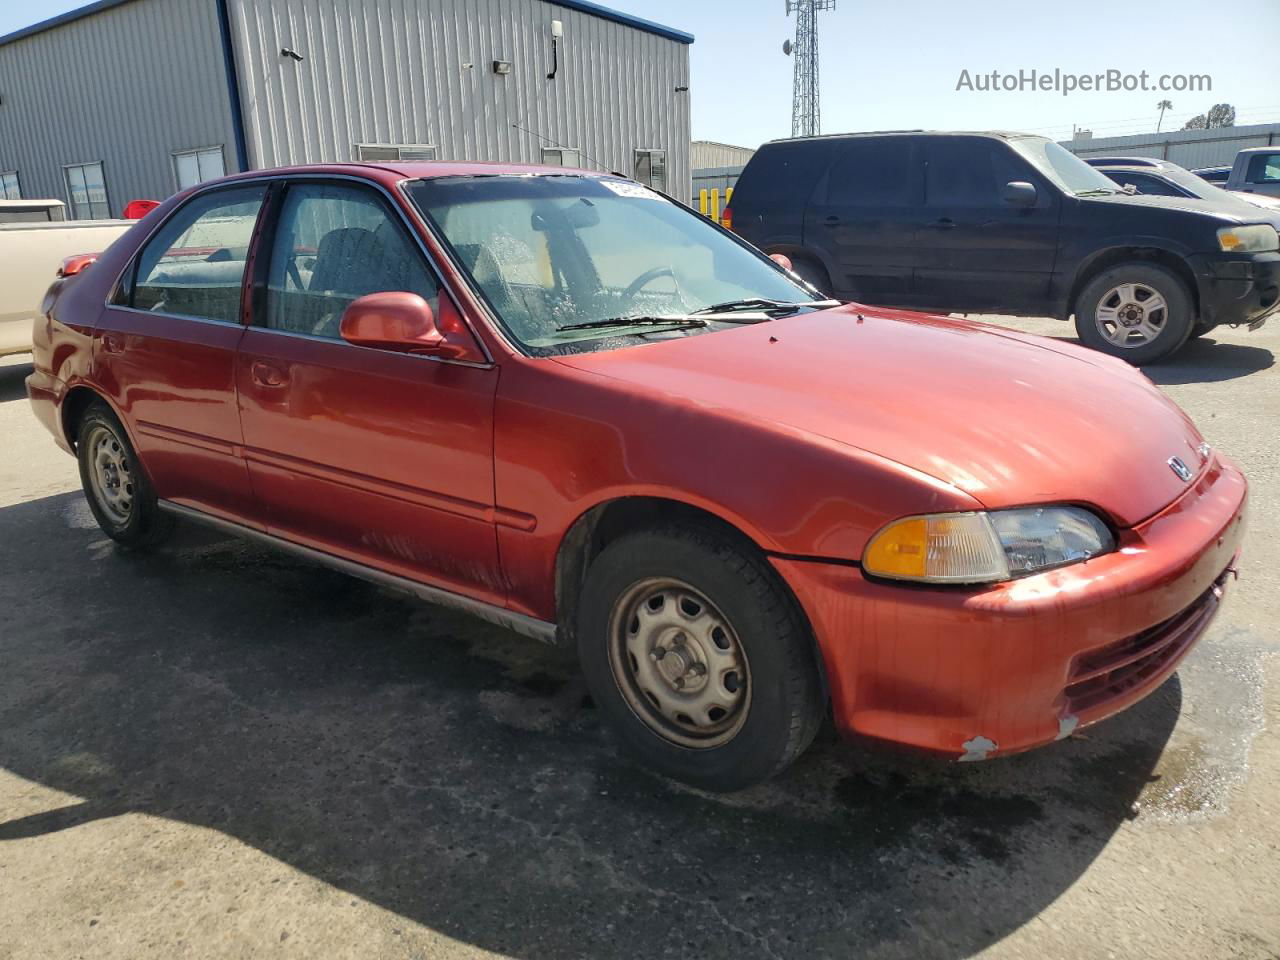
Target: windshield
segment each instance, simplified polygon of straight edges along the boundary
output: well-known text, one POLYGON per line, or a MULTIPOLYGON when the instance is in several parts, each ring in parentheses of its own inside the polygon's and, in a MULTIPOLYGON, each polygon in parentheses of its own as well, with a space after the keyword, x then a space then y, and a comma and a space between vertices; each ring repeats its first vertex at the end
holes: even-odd
POLYGON ((1042 138, 1025 137, 1010 139, 1011 146, 1046 176, 1066 192, 1077 196, 1095 194, 1113 194, 1119 192, 1115 183, 1099 171, 1056 143, 1042 138))
POLYGON ((500 318, 507 332, 533 355, 617 348, 653 340, 707 334, 736 323, 767 320, 768 315, 704 311, 746 300, 780 301, 769 315, 808 308, 820 300, 767 260, 691 211, 632 181, 579 175, 502 175, 437 178, 409 183, 409 195, 445 239, 500 318))

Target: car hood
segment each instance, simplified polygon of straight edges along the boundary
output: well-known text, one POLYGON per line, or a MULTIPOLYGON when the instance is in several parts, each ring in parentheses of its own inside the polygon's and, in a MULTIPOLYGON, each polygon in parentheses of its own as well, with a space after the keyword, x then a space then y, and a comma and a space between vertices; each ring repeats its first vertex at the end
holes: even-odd
POLYGON ((1062 342, 962 320, 852 305, 733 329, 626 348, 559 357, 557 362, 627 383, 631 389, 659 394, 740 418, 777 423, 885 457, 953 485, 990 507, 1066 501, 1096 505, 1121 526, 1133 525, 1161 510, 1188 488, 1168 464, 1176 455, 1196 474, 1207 460, 1199 451, 1202 439, 1192 422, 1146 378, 1121 361, 1062 342))
POLYGON ((1220 221, 1224 226, 1257 220, 1268 219, 1265 212, 1241 201, 1237 203, 1221 199, 1207 199, 1196 197, 1174 197, 1154 195, 1116 193, 1111 195, 1082 197, 1082 201, 1091 205, 1124 206, 1135 210, 1170 211, 1180 214, 1191 214, 1220 221))

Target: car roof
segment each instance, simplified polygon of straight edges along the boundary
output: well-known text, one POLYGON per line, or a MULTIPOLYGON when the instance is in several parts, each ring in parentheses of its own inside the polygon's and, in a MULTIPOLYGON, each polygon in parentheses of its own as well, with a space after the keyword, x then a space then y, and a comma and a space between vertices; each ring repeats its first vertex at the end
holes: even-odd
POLYGON ((254 170, 230 175, 216 182, 273 177, 329 175, 356 177, 390 185, 405 179, 429 179, 449 177, 514 175, 518 176, 563 175, 598 177, 622 175, 571 167, 495 162, 428 161, 405 161, 401 162, 357 162, 301 165, 254 170))

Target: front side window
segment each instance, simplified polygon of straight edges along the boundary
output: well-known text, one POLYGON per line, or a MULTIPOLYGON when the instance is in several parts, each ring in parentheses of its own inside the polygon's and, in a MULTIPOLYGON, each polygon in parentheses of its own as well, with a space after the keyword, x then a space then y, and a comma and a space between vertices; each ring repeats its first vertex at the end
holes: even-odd
POLYGON ((219 178, 226 174, 222 146, 216 147, 175 152, 173 156, 175 173, 179 190, 187 189, 200 183, 219 178))
POLYGON ((17 171, 9 171, 7 172, 0 172, 0 198, 13 200, 21 199, 21 193, 17 171))
POLYGON ((755 297, 805 306, 817 299, 767 260, 692 211, 628 180, 578 175, 512 176, 435 178, 411 183, 410 196, 446 241, 498 315, 508 333, 535 356, 628 346, 672 336, 697 335, 728 328, 733 319, 697 318, 662 327, 667 318, 686 318, 711 306, 755 297))
POLYGON ((637 149, 634 155, 634 179, 643 184, 661 192, 667 193, 666 151, 653 149, 637 149))
POLYGON ((1280 182, 1280 154, 1260 154, 1250 158, 1246 180, 1251 183, 1273 183, 1280 182))
POLYGON ((187 202, 149 241, 140 253, 129 305, 137 309, 229 323, 239 323, 242 285, 249 246, 266 188, 261 184, 211 191, 187 202))
POLYGON ((435 310, 438 285, 406 229, 375 191, 355 186, 318 182, 297 182, 288 186, 277 222, 268 274, 265 325, 272 329, 338 339, 342 314, 355 299, 372 293, 404 291, 420 294, 435 310))
POLYGON ((73 219, 109 219, 110 215, 102 162, 75 164, 64 167, 64 173, 69 203, 73 219))
MULTIPOLYGON (((1003 204, 1003 188, 1008 182, 1028 180, 1028 171, 1020 167, 1018 160, 1001 145, 990 140, 948 137, 935 140, 931 145, 925 175, 926 202, 932 207, 997 207, 1003 204)), ((1107 180, 1098 174, 1099 179, 1107 180)))

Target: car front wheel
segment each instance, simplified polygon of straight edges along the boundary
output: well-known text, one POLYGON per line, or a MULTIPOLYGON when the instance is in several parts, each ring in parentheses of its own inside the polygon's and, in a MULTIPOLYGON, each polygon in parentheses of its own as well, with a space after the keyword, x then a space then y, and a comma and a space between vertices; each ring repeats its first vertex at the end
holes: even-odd
POLYGON ((1162 360, 1180 349, 1191 334, 1196 321, 1193 301, 1184 283, 1171 271, 1161 265, 1130 261, 1105 270, 1086 284, 1075 302, 1075 322, 1078 335, 1085 345, 1138 365, 1162 360))
POLYGON ((95 402, 88 408, 80 422, 77 437, 77 453, 82 484, 90 509, 102 530, 110 537, 123 545, 131 547, 149 547, 161 541, 172 531, 173 518, 159 509, 155 495, 123 428, 106 403, 95 402))
POLYGON ((580 658, 589 689, 604 718, 647 765, 672 778, 709 790, 728 791, 749 787, 785 769, 809 745, 821 721, 824 699, 809 633, 790 596, 761 557, 707 529, 672 529, 628 534, 608 546, 593 562, 584 585, 577 631, 580 658))

